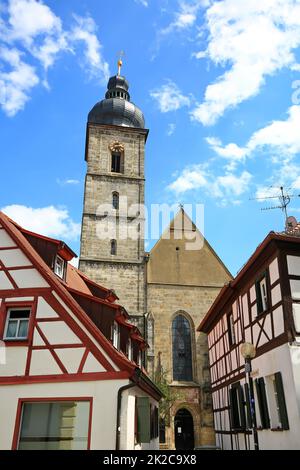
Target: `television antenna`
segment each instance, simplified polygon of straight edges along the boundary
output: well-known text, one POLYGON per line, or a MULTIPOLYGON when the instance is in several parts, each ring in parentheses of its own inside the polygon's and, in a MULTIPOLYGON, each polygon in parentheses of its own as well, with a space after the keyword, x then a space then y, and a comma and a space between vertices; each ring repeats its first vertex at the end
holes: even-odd
POLYGON ((280 186, 279 191, 280 189, 280 194, 272 196, 264 196, 256 198, 252 198, 251 200, 259 200, 274 199, 278 199, 280 203, 279 205, 261 208, 261 210, 266 210, 281 209, 284 214, 286 225, 289 218, 288 215, 287 208, 292 198, 300 197, 300 194, 289 194, 288 191, 289 190, 285 191, 283 186, 280 186))

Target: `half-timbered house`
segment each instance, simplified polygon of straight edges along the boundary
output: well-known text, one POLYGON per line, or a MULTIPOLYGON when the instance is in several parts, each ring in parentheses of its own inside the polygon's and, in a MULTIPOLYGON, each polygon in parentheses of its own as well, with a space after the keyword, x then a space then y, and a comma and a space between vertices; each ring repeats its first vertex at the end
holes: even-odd
POLYGON ((114 292, 94 282, 68 263, 75 255, 65 243, 25 230, 0 212, 0 449, 149 449, 158 447, 158 404, 161 394, 148 377, 142 366, 143 351, 147 346, 137 327, 131 324, 124 308, 117 304, 117 298, 114 292))
POLYGON ((299 230, 292 233, 270 233, 259 246, 234 280, 225 285, 200 325, 198 329, 208 334, 209 356, 214 418, 217 444, 221 449, 254 449, 254 435, 257 434, 258 449, 300 449, 300 260, 300 245, 299 230), (251 360, 252 371, 247 378, 245 372, 245 361, 241 353, 242 343, 251 343, 256 349, 256 356, 251 360))

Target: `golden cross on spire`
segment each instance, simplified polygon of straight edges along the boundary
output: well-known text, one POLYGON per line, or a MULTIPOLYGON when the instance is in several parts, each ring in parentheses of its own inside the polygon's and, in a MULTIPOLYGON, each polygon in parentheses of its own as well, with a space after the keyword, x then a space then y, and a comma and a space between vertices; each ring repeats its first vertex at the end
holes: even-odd
POLYGON ((119 58, 118 63, 118 71, 117 75, 120 76, 121 72, 121 68, 123 64, 122 57, 126 56, 125 55, 124 51, 122 49, 118 54, 119 58))

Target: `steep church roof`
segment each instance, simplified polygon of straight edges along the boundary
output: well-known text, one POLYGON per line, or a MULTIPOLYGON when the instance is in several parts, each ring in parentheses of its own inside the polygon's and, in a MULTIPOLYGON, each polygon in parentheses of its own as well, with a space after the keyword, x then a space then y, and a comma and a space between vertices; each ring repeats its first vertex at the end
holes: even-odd
POLYGON ((222 261, 183 209, 180 209, 151 251, 147 268, 147 279, 148 283, 194 286, 201 286, 222 287, 225 283, 232 279, 232 276, 222 261))

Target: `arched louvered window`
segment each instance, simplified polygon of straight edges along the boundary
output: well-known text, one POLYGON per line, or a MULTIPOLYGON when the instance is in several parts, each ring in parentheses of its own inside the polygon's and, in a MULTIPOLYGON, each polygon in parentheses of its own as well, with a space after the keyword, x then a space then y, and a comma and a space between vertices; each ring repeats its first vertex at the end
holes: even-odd
POLYGON ((192 357, 191 334, 191 329, 190 324, 187 318, 179 313, 174 319, 172 325, 172 337, 173 359, 173 380, 180 381, 193 381, 192 364, 192 357))
POLYGON ((117 192, 113 192, 112 197, 112 205, 114 209, 118 210, 119 208, 119 193, 117 192))
POLYGON ((116 255, 117 253, 117 241, 115 240, 111 240, 111 255, 116 255))

